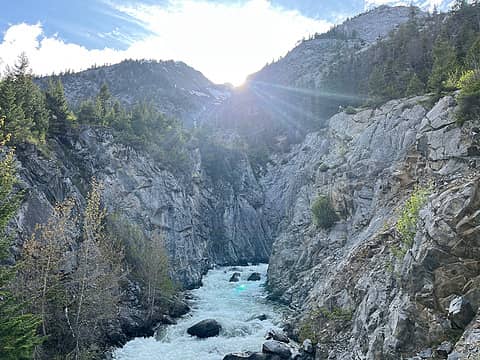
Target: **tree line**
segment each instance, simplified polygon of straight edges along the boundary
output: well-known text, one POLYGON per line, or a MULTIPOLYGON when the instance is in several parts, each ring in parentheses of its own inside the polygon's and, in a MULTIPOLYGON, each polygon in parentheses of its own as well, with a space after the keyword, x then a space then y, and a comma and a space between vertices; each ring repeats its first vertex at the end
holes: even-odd
POLYGON ((10 135, 7 145, 15 146, 27 143, 35 144, 41 147, 47 146, 49 138, 70 136, 80 125, 85 124, 110 128, 118 140, 130 146, 147 151, 155 159, 173 171, 179 170, 186 166, 188 162, 186 146, 189 136, 178 119, 168 117, 157 111, 153 105, 145 102, 137 103, 128 108, 124 106, 111 94, 107 85, 103 84, 96 95, 81 102, 79 106, 73 109, 69 106, 60 78, 51 77, 45 90, 40 89, 35 83, 29 67, 28 59, 22 54, 15 65, 7 71, 4 77, 0 82, 0 114, 5 120, 4 135, 10 135))
POLYGON ((409 21, 401 26, 387 38, 380 41, 359 54, 355 49, 345 49, 340 59, 329 71, 323 85, 326 89, 343 94, 351 94, 363 98, 368 98, 367 105, 377 105, 392 99, 428 93, 433 93, 436 100, 444 94, 460 89, 459 102, 459 118, 465 120, 478 118, 479 112, 477 104, 480 100, 479 82, 480 20, 480 4, 477 0, 470 3, 463 0, 457 0, 451 12, 444 14, 435 12, 424 18, 418 17, 413 12, 409 21))

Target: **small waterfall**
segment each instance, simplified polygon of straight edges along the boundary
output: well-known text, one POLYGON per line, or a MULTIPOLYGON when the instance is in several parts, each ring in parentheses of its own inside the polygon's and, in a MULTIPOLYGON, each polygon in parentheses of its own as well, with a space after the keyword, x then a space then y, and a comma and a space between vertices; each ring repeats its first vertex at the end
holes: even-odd
POLYGON ((228 353, 242 351, 260 351, 265 333, 270 329, 277 329, 281 325, 282 313, 280 308, 266 300, 266 293, 264 287, 267 269, 267 265, 262 264, 254 266, 218 268, 210 271, 204 278, 202 287, 191 292, 194 299, 191 304, 193 310, 178 321, 176 325, 168 326, 155 337, 149 338, 138 338, 129 342, 122 348, 115 351, 113 355, 115 360, 220 360, 228 353), (206 339, 198 339, 187 334, 187 328, 204 319, 216 319, 222 326, 220 336, 206 339), (262 281, 247 281, 248 276, 255 271, 261 274, 262 281), (228 282, 234 271, 242 274, 239 282, 228 282), (255 317, 263 314, 267 315, 267 320, 261 321, 255 317))

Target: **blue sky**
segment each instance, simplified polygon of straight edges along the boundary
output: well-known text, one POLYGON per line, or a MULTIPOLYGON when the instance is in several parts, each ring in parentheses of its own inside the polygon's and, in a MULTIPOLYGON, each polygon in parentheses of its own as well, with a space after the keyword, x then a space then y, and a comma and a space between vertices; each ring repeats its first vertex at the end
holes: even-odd
MULTIPOLYGON (((151 58, 161 60, 181 60, 201 71, 215 82, 229 82, 240 84, 248 74, 257 70, 266 63, 283 55, 294 46, 297 40, 312 33, 326 31, 331 26, 370 7, 384 3, 410 3, 410 1, 390 0, 163 0, 0 0, 2 10, 0 14, 0 70, 15 59, 19 52, 24 51, 30 58, 34 72, 41 74, 61 71, 67 69, 80 70, 95 64, 114 63, 126 58, 151 58)), ((446 0, 417 0, 418 5, 430 7, 446 0)))

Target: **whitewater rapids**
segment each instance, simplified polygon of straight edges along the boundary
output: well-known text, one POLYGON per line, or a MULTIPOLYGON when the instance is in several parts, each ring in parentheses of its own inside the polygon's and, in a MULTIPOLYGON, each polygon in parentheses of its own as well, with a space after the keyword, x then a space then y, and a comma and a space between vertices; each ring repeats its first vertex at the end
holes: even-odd
POLYGON ((282 319, 282 310, 267 300, 264 286, 266 278, 267 266, 263 264, 255 266, 218 268, 210 271, 203 279, 203 286, 191 292, 193 299, 190 305, 192 309, 190 313, 178 320, 178 324, 168 326, 159 332, 156 337, 144 338, 136 338, 114 352, 113 358, 119 360, 220 360, 228 353, 242 351, 260 351, 265 334, 270 329, 279 329, 282 319), (223 326, 219 336, 206 339, 198 339, 187 334, 187 328, 204 319, 215 319, 223 326), (254 272, 260 272, 262 281, 247 281, 248 276, 254 272), (242 274, 239 282, 228 282, 234 271, 242 274), (253 318, 265 313, 267 320, 263 321, 253 318))

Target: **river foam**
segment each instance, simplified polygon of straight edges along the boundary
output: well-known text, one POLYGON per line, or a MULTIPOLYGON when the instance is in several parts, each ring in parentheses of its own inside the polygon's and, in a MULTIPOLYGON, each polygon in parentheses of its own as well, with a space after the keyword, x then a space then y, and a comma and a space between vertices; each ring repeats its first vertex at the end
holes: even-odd
POLYGON ((266 300, 266 293, 264 287, 267 269, 267 265, 262 264, 256 266, 220 268, 210 270, 203 280, 203 286, 191 292, 194 298, 191 303, 192 311, 178 321, 176 325, 168 326, 155 337, 147 338, 138 338, 129 342, 122 348, 115 351, 113 355, 115 360, 221 360, 226 353, 242 351, 260 351, 265 333, 270 329, 278 329, 282 319, 281 310, 266 300), (220 336, 206 339, 198 339, 187 334, 187 328, 204 319, 216 319, 222 326, 220 336), (253 272, 261 273, 262 280, 253 282, 246 279, 253 272), (234 272, 241 272, 240 282, 230 283, 229 279, 234 272), (265 313, 267 320, 263 321, 252 318, 265 313))

